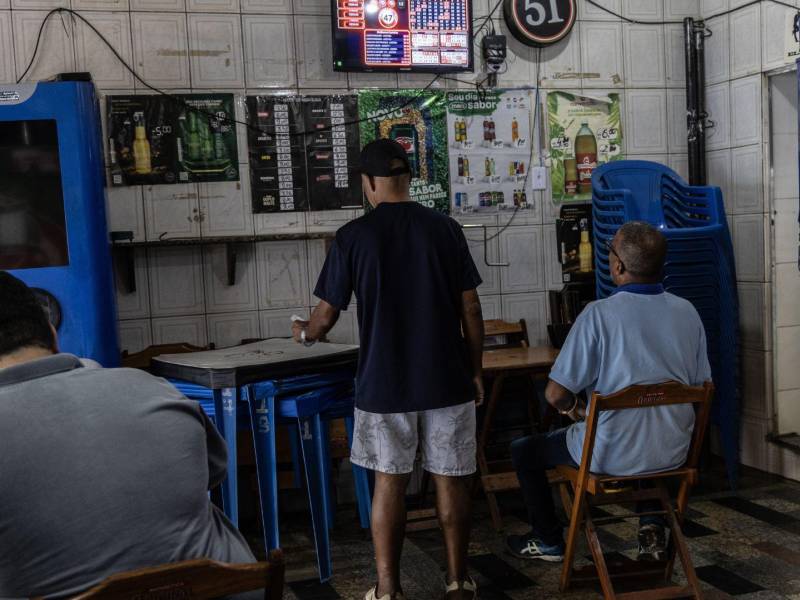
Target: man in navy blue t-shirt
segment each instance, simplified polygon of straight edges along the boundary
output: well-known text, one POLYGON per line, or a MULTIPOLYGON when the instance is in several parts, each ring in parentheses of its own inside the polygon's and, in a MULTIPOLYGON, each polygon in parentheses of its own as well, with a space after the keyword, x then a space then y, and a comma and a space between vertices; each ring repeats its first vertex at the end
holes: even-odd
POLYGON ((309 322, 297 321, 293 327, 295 338, 309 344, 328 333, 355 293, 360 331, 360 355, 356 386, 356 417, 351 462, 376 471, 371 525, 377 565, 377 586, 368 592, 366 600, 402 599, 398 570, 406 520, 404 497, 418 447, 422 455, 422 467, 433 475, 437 491, 437 510, 447 549, 446 599, 453 600, 476 598, 475 582, 468 576, 466 565, 470 518, 470 501, 466 477, 476 471, 475 405, 483 399, 481 359, 484 333, 480 302, 476 290, 481 281, 460 226, 450 218, 408 199, 411 171, 405 149, 395 141, 383 139, 370 143, 362 150, 360 167, 364 191, 374 210, 341 228, 332 244, 314 293, 321 299, 309 322))

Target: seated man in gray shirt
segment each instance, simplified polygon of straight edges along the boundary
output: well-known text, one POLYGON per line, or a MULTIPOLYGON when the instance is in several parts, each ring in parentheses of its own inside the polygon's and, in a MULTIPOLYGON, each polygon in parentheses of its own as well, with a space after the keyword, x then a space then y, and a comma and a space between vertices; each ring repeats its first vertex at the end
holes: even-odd
POLYGON ((56 598, 77 594, 118 572, 200 557, 235 563, 256 561, 239 532, 209 500, 208 490, 219 484, 226 474, 226 445, 197 402, 187 400, 168 383, 139 370, 90 368, 73 355, 58 353, 55 333, 29 287, 6 272, 0 273, 0 495, 0 598, 40 596, 56 598))

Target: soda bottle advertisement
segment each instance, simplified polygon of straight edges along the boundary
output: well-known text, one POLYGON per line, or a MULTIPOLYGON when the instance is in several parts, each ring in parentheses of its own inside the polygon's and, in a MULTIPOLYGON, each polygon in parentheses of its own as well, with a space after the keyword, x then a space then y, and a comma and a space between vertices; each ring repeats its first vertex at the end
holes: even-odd
MULTIPOLYGON (((449 212, 450 198, 448 154, 442 151, 447 145, 446 99, 444 92, 411 90, 362 90, 357 97, 360 123, 360 141, 362 146, 376 139, 383 138, 394 139, 405 148, 412 171, 412 179, 410 193, 411 199, 442 212, 449 212)), ((461 161, 460 166, 462 171, 483 168, 483 164, 461 161)))
POLYGON ((591 175, 598 166, 611 161, 622 159, 622 135, 619 94, 615 93, 594 97, 584 96, 562 91, 552 91, 547 94, 547 135, 551 164, 552 201, 557 205, 572 202, 585 202, 591 200, 591 175))
POLYGON ((508 210, 531 210, 535 207, 532 187, 528 174, 531 155, 531 118, 532 94, 527 90, 495 90, 483 92, 465 91, 451 92, 447 94, 448 144, 450 170, 451 206, 454 213, 475 212, 480 213, 508 210))
POLYGON ((238 147, 234 119, 234 100, 232 94, 183 94, 171 96, 151 95, 109 96, 107 105, 108 127, 108 145, 112 184, 116 186, 202 182, 239 181, 238 147))

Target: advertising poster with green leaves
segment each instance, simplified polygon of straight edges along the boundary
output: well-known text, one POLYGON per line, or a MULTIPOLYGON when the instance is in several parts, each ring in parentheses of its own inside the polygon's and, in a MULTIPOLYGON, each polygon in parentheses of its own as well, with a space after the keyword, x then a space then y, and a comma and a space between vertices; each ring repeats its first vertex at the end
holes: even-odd
POLYGON ((619 94, 615 93, 593 97, 579 95, 563 91, 552 91, 547 94, 547 115, 548 149, 552 160, 551 178, 553 203, 558 204, 573 202, 586 202, 591 200, 591 174, 600 165, 623 158, 621 149, 622 135, 619 94))
POLYGON ((358 103, 360 126, 360 139, 362 147, 375 139, 386 138, 394 139, 406 149, 412 171, 410 195, 412 200, 445 213, 449 211, 449 176, 447 142, 446 97, 444 92, 411 90, 364 90, 359 92, 358 103))

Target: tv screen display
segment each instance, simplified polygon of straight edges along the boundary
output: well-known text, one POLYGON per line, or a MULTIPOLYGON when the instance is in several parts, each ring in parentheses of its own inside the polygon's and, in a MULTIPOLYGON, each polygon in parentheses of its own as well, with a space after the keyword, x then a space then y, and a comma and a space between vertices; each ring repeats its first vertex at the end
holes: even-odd
POLYGON ((468 71, 473 70, 472 9, 471 0, 332 0, 333 51, 334 69, 340 71, 399 71, 440 73, 468 71))
POLYGON ((63 197, 56 122, 52 120, 32 120, 28 121, 0 121, 0 270, 63 266, 69 263, 68 257, 64 201, 63 197))

